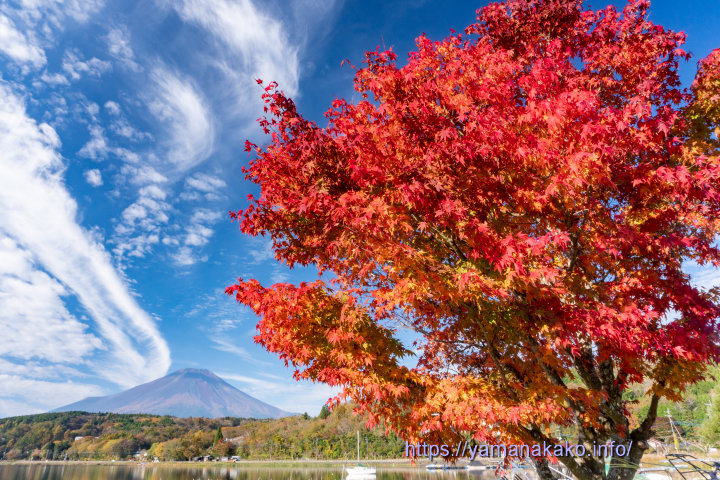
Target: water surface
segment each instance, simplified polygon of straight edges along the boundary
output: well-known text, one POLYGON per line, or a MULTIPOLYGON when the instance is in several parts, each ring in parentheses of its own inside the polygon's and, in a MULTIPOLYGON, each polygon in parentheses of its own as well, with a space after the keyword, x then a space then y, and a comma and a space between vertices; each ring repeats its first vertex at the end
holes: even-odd
MULTIPOLYGON (((249 480, 342 480, 342 469, 324 468, 280 467, 272 468, 211 466, 127 465, 94 465, 72 464, 61 465, 35 464, 0 465, 0 480, 177 480, 212 480, 216 479, 249 480)), ((492 480, 495 476, 490 472, 471 472, 461 471, 429 472, 422 467, 408 468, 386 468, 378 465, 376 480, 492 480)))

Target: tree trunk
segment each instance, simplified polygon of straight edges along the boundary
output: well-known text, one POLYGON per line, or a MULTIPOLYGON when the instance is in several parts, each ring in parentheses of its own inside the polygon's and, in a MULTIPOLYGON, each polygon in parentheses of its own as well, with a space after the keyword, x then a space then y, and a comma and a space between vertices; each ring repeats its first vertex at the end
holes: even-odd
POLYGON ((623 444, 629 449, 629 453, 624 457, 613 457, 611 461, 610 468, 607 476, 607 480, 630 480, 634 477, 636 473, 643 455, 648 446, 646 439, 641 439, 636 437, 623 444))
POLYGON ((541 480, 556 480, 559 476, 550 469, 548 460, 545 458, 540 458, 536 459, 533 459, 536 471, 540 479, 541 480))

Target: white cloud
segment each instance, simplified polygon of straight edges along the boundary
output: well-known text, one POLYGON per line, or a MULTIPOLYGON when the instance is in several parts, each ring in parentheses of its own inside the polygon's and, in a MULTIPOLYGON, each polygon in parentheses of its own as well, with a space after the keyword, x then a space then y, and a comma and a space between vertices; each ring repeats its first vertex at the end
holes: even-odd
MULTIPOLYGON (((25 284, 19 282, 5 287, 10 291, 30 296, 36 291, 43 293, 54 313, 52 321, 65 323, 65 330, 59 329, 60 334, 84 338, 86 347, 76 346, 79 354, 88 355, 94 345, 91 337, 81 337, 83 330, 70 316, 64 314, 58 299, 66 294, 75 296, 80 306, 92 320, 91 334, 102 341, 102 349, 96 349, 89 365, 97 374, 119 385, 130 386, 158 377, 166 372, 170 364, 169 349, 151 317, 141 308, 112 264, 110 256, 101 245, 95 242, 92 234, 77 224, 77 205, 64 186, 62 176, 64 166, 58 151, 60 141, 54 130, 47 124, 38 124, 28 116, 20 99, 6 85, 0 85, 0 173, 0 231, 15 243, 16 269, 22 267, 23 258, 37 266, 34 271, 27 271, 25 284)), ((34 315, 30 304, 16 306, 18 312, 27 307, 26 316, 38 336, 49 322, 43 315, 34 315)), ((19 339, 13 329, 4 329, 3 344, 12 343, 19 339)), ((40 335, 35 346, 38 350, 46 348, 40 335)))
POLYGON ((283 23, 266 15, 256 8, 250 0, 231 1, 227 0, 184 0, 172 4, 183 19, 200 25, 230 48, 230 52, 240 59, 242 70, 248 72, 254 78, 277 81, 285 92, 294 96, 298 89, 298 49, 288 40, 283 23))
POLYGON ((36 414, 45 412, 48 409, 40 408, 37 406, 33 406, 33 403, 26 398, 24 398, 17 400, 11 400, 0 397, 0 418, 36 414))
MULTIPOLYGON (((121 167, 122 180, 127 181, 133 185, 139 186, 143 186, 151 184, 162 184, 168 181, 167 177, 166 177, 153 168, 147 165, 140 165, 126 164, 121 167)), ((130 163, 137 163, 139 162, 133 161, 130 163)))
POLYGON ((213 118, 205 101, 191 82, 178 76, 166 69, 156 69, 153 74, 153 79, 155 83, 155 95, 149 105, 150 110, 157 119, 167 126, 166 132, 167 162, 172 170, 183 172, 204 161, 210 156, 213 150, 214 138, 213 118))
POLYGON ((63 28, 69 23, 68 20, 72 20, 76 22, 83 23, 100 10, 104 5, 104 0, 20 0, 17 14, 26 24, 33 25, 44 22, 55 28, 63 28))
POLYGON ((69 50, 64 55, 62 64, 62 68, 72 80, 79 80, 83 75, 98 78, 104 73, 110 70, 112 64, 94 57, 88 60, 84 61, 80 59, 80 53, 76 50, 69 50))
MULTIPOLYGON (((90 138, 86 144, 78 151, 78 155, 84 158, 88 158, 94 160, 104 160, 111 154, 129 164, 135 164, 139 162, 140 156, 135 152, 126 148, 117 146, 112 146, 109 141, 104 129, 99 124, 92 124, 88 127, 90 134, 90 138)), ((123 119, 113 122, 110 127, 112 131, 123 136, 127 135, 134 138, 140 138, 146 135, 138 132, 127 124, 123 119)), ((149 174, 156 171, 150 167, 145 166, 141 167, 131 167, 124 172, 131 175, 133 171, 137 171, 138 175, 149 174)), ((97 104, 91 103, 85 109, 95 121, 99 112, 97 104)), ((164 176, 157 174, 154 181, 161 182, 167 180, 164 176)), ((133 181, 132 183, 140 184, 147 183, 143 180, 133 181)))
POLYGON ((99 114, 100 108, 98 104, 94 102, 90 102, 84 105, 85 109, 90 115, 93 120, 97 120, 97 115, 99 114))
POLYGON ((116 58, 127 67, 136 72, 141 70, 140 66, 135 60, 135 55, 130 44, 130 40, 128 30, 123 25, 122 27, 112 28, 108 33, 106 37, 109 53, 116 58))
POLYGON ((98 396, 104 393, 102 389, 95 385, 71 382, 55 382, 31 379, 2 373, 0 377, 0 390, 3 398, 0 398, 0 417, 12 416, 31 413, 27 410, 38 413, 70 403, 89 396, 98 396))
POLYGON ((0 371, 8 375, 16 375, 20 376, 46 380, 63 380, 71 377, 78 378, 89 378, 91 375, 82 371, 75 367, 61 364, 55 364, 40 360, 25 360, 20 364, 11 362, 0 358, 0 371))
POLYGON ((63 75, 59 73, 50 74, 45 71, 40 77, 41 81, 47 84, 52 85, 66 85, 66 86, 70 84, 69 80, 63 75))
POLYGON ((107 36, 109 52, 113 55, 124 58, 133 58, 134 54, 129 44, 128 34, 126 29, 114 28, 109 31, 107 36))
POLYGON ((70 294, 61 284, 46 273, 35 268, 29 252, 20 248, 11 238, 0 236, 0 303, 3 307, 0 311, 0 331, 12 333, 12 342, 0 342, 0 356, 8 356, 22 360, 39 359, 57 363, 80 363, 91 353, 102 346, 98 338, 86 332, 87 326, 79 322, 66 308, 61 298, 70 294), (39 329, 39 318, 42 325, 39 329))
POLYGON ((98 169, 91 169, 84 172, 84 176, 87 183, 94 187, 98 187, 103 185, 103 181, 101 173, 98 169))
POLYGON ((185 243, 188 246, 202 246, 208 243, 210 237, 213 235, 214 231, 206 226, 199 224, 194 224, 189 227, 186 234, 185 243))
POLYGON ((78 155, 95 160, 102 160, 107 156, 109 149, 107 138, 105 136, 103 128, 98 125, 91 125, 89 128, 91 137, 89 141, 84 145, 78 153, 78 155))
POLYGON ((186 246, 181 246, 173 255, 173 259, 177 266, 184 267, 193 265, 199 262, 204 262, 209 258, 206 256, 200 256, 196 255, 191 248, 186 246))
POLYGON ((197 173, 185 179, 184 191, 179 195, 182 200, 191 201, 205 200, 209 202, 221 200, 225 198, 224 191, 227 185, 221 178, 201 173, 197 173))
POLYGON ((119 104, 113 101, 107 101, 104 105, 104 106, 108 112, 112 115, 116 116, 120 114, 121 110, 119 104))
POLYGON ((15 61, 21 64, 30 64, 36 67, 44 65, 46 60, 44 52, 35 42, 16 29, 15 25, 9 18, 4 15, 0 14, 0 51, 15 61))
POLYGON ((203 222, 208 223, 214 223, 220 220, 224 216, 221 212, 204 208, 200 208, 195 210, 191 216, 191 223, 199 223, 203 222))
POLYGON ((141 132, 129 124, 129 122, 123 116, 118 116, 118 118, 110 124, 110 130, 114 133, 129 140, 137 141, 144 139, 152 139, 151 135, 145 132, 141 132))
POLYGON ((180 266, 189 266, 201 261, 207 261, 207 256, 198 254, 197 249, 206 245, 214 233, 214 230, 208 226, 214 224, 222 218, 222 213, 204 208, 199 208, 194 211, 189 220, 189 224, 182 235, 174 238, 168 235, 162 242, 167 245, 181 245, 173 255, 176 264, 180 266))
POLYGON ((169 221, 170 204, 166 201, 167 193, 157 184, 150 184, 140 188, 137 200, 126 208, 121 215, 122 222, 115 229, 115 247, 114 252, 119 258, 127 255, 135 257, 143 257, 152 252, 153 246, 159 242, 162 229, 169 221))
POLYGON ((223 189, 227 184, 220 178, 205 174, 199 173, 187 178, 185 182, 188 187, 207 193, 223 189))
MULTIPOLYGON (((110 123, 109 128, 112 132, 126 139, 136 141, 146 139, 152 139, 152 136, 146 132, 141 132, 131 125, 130 124, 123 114, 121 106, 117 102, 111 101, 107 101, 104 105, 105 109, 113 119, 110 123)), ((116 152, 121 159, 123 156, 116 152)), ((134 161, 129 159, 125 161, 134 161)))
POLYGON ((700 265, 695 262, 686 262, 683 266, 683 270, 691 275, 691 281, 694 286, 707 290, 720 286, 720 270, 710 265, 700 265))

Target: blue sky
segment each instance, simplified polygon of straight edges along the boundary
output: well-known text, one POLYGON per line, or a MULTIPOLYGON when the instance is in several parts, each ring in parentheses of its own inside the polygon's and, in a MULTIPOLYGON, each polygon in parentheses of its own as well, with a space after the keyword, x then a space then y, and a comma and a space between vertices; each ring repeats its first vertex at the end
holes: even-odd
MULTIPOLYGON (((266 239, 243 237, 226 213, 246 206, 246 195, 258 189, 245 181, 240 168, 249 160, 243 149, 244 141, 264 142, 254 119, 261 115, 260 88, 253 79, 275 80, 295 99, 304 115, 318 121, 334 97, 353 98, 351 69, 339 65, 344 58, 360 65, 363 51, 391 45, 403 59, 420 32, 436 40, 473 22, 475 9, 487 2, 344 2, 337 0, 258 1, 244 0, 23 0, 0 3, 0 417, 45 411, 89 396, 113 393, 183 367, 208 368, 248 393, 286 410, 316 414, 332 392, 327 386, 294 382, 282 363, 252 342, 256 318, 222 293, 239 276, 258 279, 264 284, 313 279, 312 270, 289 270, 276 262, 266 239)), ((686 87, 695 73, 695 62, 720 44, 720 9, 715 1, 677 2, 654 0, 651 19, 688 35, 687 48, 695 57, 680 70, 686 87)), ((714 283, 715 272, 697 271, 699 282, 714 283)))

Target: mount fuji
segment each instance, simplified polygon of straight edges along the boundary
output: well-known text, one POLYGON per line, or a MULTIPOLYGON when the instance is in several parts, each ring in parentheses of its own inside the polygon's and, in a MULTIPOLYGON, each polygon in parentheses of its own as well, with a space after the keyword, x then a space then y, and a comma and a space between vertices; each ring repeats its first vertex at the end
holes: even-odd
POLYGON ((141 413, 182 417, 200 417, 215 418, 220 417, 277 418, 294 415, 263 402, 237 389, 208 370, 192 369, 181 369, 166 376, 113 395, 100 397, 89 397, 74 403, 52 410, 52 412, 75 411, 125 413, 141 413))

